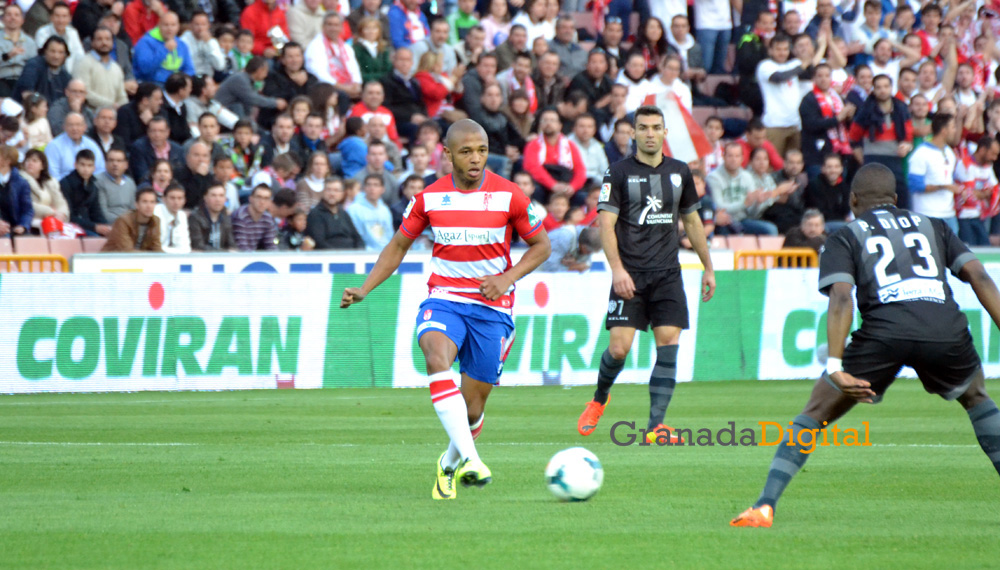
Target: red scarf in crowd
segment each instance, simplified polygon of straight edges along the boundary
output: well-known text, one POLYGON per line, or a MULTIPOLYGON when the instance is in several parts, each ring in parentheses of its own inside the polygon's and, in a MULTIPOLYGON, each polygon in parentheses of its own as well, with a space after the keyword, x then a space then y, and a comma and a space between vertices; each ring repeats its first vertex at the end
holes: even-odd
POLYGON ((529 101, 529 111, 533 116, 536 112, 538 107, 538 102, 534 82, 530 75, 527 76, 523 84, 519 83, 512 71, 509 76, 509 82, 510 92, 520 89, 523 89, 527 94, 529 101))
MULTIPOLYGON (((843 103, 839 96, 831 90, 825 92, 814 86, 813 93, 819 105, 823 117, 827 119, 834 118, 843 110, 843 103)), ((837 126, 829 130, 827 135, 831 142, 835 153, 843 155, 850 154, 851 150, 843 124, 838 122, 837 126)))
POLYGON ((329 73, 333 77, 337 84, 348 84, 352 83, 352 78, 346 64, 346 46, 343 41, 339 41, 335 44, 324 35, 323 39, 328 59, 329 73))

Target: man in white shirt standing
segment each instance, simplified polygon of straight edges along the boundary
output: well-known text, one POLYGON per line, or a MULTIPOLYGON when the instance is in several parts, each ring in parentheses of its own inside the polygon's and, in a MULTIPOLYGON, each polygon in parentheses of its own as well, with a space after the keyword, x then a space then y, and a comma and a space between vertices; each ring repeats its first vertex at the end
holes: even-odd
POLYGON ((159 229, 161 234, 160 238, 163 252, 173 254, 184 254, 192 252, 187 216, 183 209, 186 199, 185 189, 179 184, 171 183, 167 188, 164 194, 164 202, 156 205, 154 214, 160 221, 159 229))
POLYGON ((769 58, 760 63, 756 71, 756 77, 761 90, 764 106, 762 121, 767 130, 767 137, 781 156, 789 148, 799 149, 801 144, 800 131, 801 126, 798 109, 802 96, 800 85, 800 78, 806 76, 814 65, 818 64, 825 50, 825 36, 821 36, 821 45, 812 61, 789 60, 791 45, 789 37, 781 33, 772 39, 769 48, 769 58))
POLYGON ((305 51, 305 68, 322 82, 333 85, 353 99, 361 95, 362 76, 353 49, 342 40, 343 24, 341 16, 335 12, 328 12, 323 19, 322 33, 316 36, 308 45, 305 51))
POLYGON ((963 187, 955 182, 954 174, 957 162, 956 155, 947 142, 956 134, 957 125, 953 115, 937 114, 932 120, 931 126, 932 138, 918 146, 910 155, 908 161, 908 185, 911 196, 911 210, 927 216, 942 219, 958 235, 959 227, 955 211, 954 196, 962 191, 963 187))
POLYGON ((602 182, 605 171, 609 168, 609 162, 604 151, 604 145, 595 139, 597 124, 595 118, 589 113, 584 113, 577 118, 574 124, 573 132, 569 137, 570 141, 578 146, 582 157, 586 165, 586 171, 588 182, 602 182))
POLYGON ((869 65, 872 71, 873 76, 885 75, 891 79, 893 93, 899 82, 899 77, 902 69, 909 68, 918 62, 922 56, 920 52, 890 39, 879 39, 873 45, 873 58, 869 65), (892 57, 894 52, 899 52, 903 56, 895 58, 892 57))

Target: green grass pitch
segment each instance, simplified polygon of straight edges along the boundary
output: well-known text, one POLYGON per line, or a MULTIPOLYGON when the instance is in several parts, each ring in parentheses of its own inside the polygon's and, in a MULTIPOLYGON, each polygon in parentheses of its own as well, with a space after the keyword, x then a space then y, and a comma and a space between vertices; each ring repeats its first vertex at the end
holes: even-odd
MULTIPOLYGON (((924 393, 914 381, 898 381, 881 405, 858 408, 839 425, 854 428, 869 420, 872 447, 819 448, 785 494, 772 529, 733 529, 727 521, 757 498, 773 453, 773 447, 619 447, 610 442, 609 428, 617 420, 645 421, 649 403, 645 386, 617 386, 600 428, 587 439, 575 433, 576 418, 591 394, 591 388, 499 388, 492 395, 479 448, 495 479, 486 489, 460 489, 457 501, 431 501, 434 464, 446 440, 425 390, 341 390, 2 396, 0 409, 0 568, 436 568, 857 568, 996 568, 1000 551, 1000 480, 977 444, 963 409, 924 393), (552 453, 581 444, 599 456, 605 468, 604 488, 588 503, 558 503, 547 492, 542 473, 552 453)), ((799 412, 811 389, 808 382, 735 382, 680 384, 668 414, 668 424, 690 428, 757 427, 758 420, 786 423, 799 412)), ((1000 393, 1000 383, 990 381, 988 388, 1000 393)))

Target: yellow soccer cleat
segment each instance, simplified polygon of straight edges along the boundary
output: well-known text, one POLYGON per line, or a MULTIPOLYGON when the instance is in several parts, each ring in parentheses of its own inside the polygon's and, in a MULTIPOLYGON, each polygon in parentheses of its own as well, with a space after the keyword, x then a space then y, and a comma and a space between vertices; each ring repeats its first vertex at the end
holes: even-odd
POLYGON ((476 460, 466 459, 458 468, 455 472, 455 477, 459 479, 463 486, 469 487, 474 485, 481 488, 490 483, 492 479, 492 475, 490 469, 480 460, 476 460))
POLYGON ((730 525, 734 527, 758 527, 769 528, 773 525, 774 513, 773 508, 769 505, 763 505, 756 508, 752 507, 747 509, 730 522, 730 525))
POLYGON ((436 500, 444 500, 455 499, 457 495, 457 490, 455 484, 455 469, 445 469, 441 464, 445 454, 443 452, 437 463, 437 475, 435 485, 432 491, 432 498, 436 500))
POLYGON ((605 410, 606 404, 601 404, 595 401, 590 401, 579 418, 578 423, 578 432, 584 436, 589 436, 596 428, 599 421, 605 410))
POLYGON ((686 440, 674 434, 675 429, 660 423, 656 428, 646 433, 646 441, 651 444, 660 444, 664 437, 667 438, 669 444, 684 444, 686 440), (659 438, 661 441, 657 441, 659 438))

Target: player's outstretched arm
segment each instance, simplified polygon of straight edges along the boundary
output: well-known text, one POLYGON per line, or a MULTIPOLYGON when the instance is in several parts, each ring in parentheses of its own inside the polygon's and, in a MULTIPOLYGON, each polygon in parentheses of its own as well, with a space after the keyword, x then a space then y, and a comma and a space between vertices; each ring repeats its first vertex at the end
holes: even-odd
MULTIPOLYGON (((845 343, 853 322, 854 314, 854 306, 851 283, 834 283, 829 292, 828 323, 828 359, 839 363, 843 355, 845 343)), ((837 371, 831 372, 830 362, 828 360, 828 370, 831 380, 836 384, 843 394, 860 402, 871 403, 875 394, 870 388, 870 383, 864 380, 859 379, 841 370, 839 366, 835 366, 837 371)))
POLYGON ((709 251, 706 234, 700 216, 697 211, 695 211, 681 216, 689 240, 704 267, 702 279, 702 298, 705 303, 713 297, 716 285, 713 267, 709 251))
POLYGON ((492 301, 498 299, 508 291, 511 285, 541 265, 551 255, 551 244, 546 231, 543 227, 533 237, 524 239, 529 246, 529 248, 515 265, 505 273, 499 275, 480 277, 480 291, 483 296, 492 301))
POLYGON ((963 281, 969 283, 983 307, 987 310, 994 322, 1000 328, 1000 293, 995 283, 987 272, 981 261, 974 259, 963 265, 958 277, 963 281))
POLYGON ((367 295, 396 271, 409 248, 410 248, 414 241, 398 230, 387 246, 383 249, 370 273, 360 288, 345 288, 340 307, 346 308, 355 303, 361 302, 367 295))
POLYGON ((618 243, 615 228, 619 215, 605 210, 598 211, 600 237, 607 261, 612 271, 613 284, 613 290, 626 301, 634 297, 635 289, 634 282, 622 263, 618 248, 618 243))

